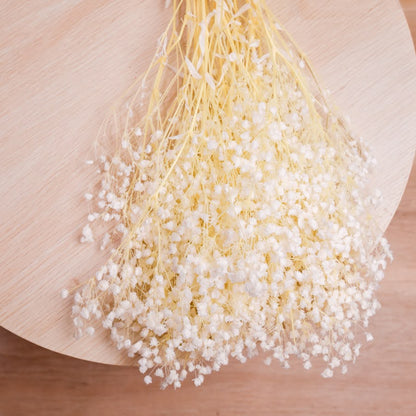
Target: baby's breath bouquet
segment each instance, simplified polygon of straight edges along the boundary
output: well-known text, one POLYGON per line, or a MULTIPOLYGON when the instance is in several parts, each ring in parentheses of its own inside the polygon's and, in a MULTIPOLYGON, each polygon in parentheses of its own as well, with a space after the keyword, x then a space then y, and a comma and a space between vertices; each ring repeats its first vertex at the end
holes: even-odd
POLYGON ((275 358, 288 368, 290 356, 296 355, 308 370, 314 357, 321 357, 325 364, 322 375, 330 378, 337 367, 345 374, 348 364, 356 360, 362 340, 373 338, 366 328, 379 306, 374 294, 391 253, 372 216, 380 195, 369 191, 366 180, 374 162, 362 142, 327 102, 308 61, 287 32, 275 20, 263 0, 173 0, 173 17, 160 39, 155 57, 130 100, 121 132, 115 138, 118 150, 102 156, 98 162, 104 175, 98 193, 86 195, 95 208, 83 230, 82 242, 94 241, 98 222, 109 224, 112 231, 100 237, 103 249, 110 249, 109 259, 75 295, 72 312, 77 335, 92 334, 97 323, 107 327, 116 346, 137 361, 146 383, 160 377, 162 386, 179 387, 188 375, 198 387, 209 374, 235 358, 242 362, 262 351, 267 364, 275 358))

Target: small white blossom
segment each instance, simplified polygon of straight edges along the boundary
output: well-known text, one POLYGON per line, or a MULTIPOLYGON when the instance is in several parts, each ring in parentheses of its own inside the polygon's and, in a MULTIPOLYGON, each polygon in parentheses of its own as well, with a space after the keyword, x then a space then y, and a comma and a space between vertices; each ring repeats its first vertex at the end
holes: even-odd
POLYGON ((94 242, 93 233, 89 225, 88 224, 83 227, 82 232, 81 243, 94 242))
POLYGON ((152 382, 152 377, 148 375, 144 377, 144 380, 145 384, 151 384, 152 382))
POLYGON ((61 298, 64 299, 66 299, 68 296, 69 295, 69 291, 66 289, 62 289, 60 295, 61 293, 61 298))

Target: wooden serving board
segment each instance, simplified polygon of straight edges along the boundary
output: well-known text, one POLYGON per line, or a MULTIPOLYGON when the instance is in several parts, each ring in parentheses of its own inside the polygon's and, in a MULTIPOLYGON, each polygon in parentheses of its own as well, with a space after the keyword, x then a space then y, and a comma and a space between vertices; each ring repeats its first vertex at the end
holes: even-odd
MULTIPOLYGON (((6 1, 0 4, 0 90, 1 94, 0 119, 1 150, 0 157, 0 261, 1 267, 0 324, 20 336, 49 349, 86 360, 112 364, 134 364, 115 350, 104 331, 91 338, 73 339, 69 300, 63 301, 58 294, 62 288, 73 286, 76 279, 83 281, 106 259, 95 245, 81 245, 78 240, 89 209, 82 196, 93 184, 94 173, 84 162, 93 156, 92 146, 101 122, 109 113, 111 106, 148 64, 155 50, 157 38, 166 26, 171 11, 164 9, 164 0, 114 0, 92 1, 34 0, 29 2, 6 1)), ((269 0, 270 6, 310 58, 323 84, 333 92, 333 100, 343 112, 351 117, 353 129, 369 143, 379 163, 372 183, 383 191, 385 201, 379 212, 380 229, 386 229, 397 207, 408 179, 416 145, 416 59, 405 19, 397 0, 269 0)))

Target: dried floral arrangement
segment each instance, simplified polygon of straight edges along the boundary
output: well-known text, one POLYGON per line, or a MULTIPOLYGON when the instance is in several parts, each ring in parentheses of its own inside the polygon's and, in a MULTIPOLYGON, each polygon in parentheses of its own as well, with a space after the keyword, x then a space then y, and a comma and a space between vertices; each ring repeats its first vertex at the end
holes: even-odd
POLYGON ((114 139, 118 149, 89 164, 100 165, 102 180, 98 193, 85 195, 94 207, 83 230, 82 243, 96 240, 95 224, 106 223, 113 230, 100 238, 102 249, 111 250, 108 262, 74 294, 72 313, 77 336, 94 333, 94 325, 107 327, 117 348, 136 360, 147 384, 158 376, 163 388, 172 384, 176 389, 189 376, 198 387, 209 374, 235 358, 242 362, 262 351, 267 365, 275 358, 288 368, 290 356, 298 356, 308 370, 314 357, 321 357, 325 364, 322 376, 331 377, 336 368, 346 373, 348 364, 356 360, 363 339, 372 340, 367 324, 380 306, 374 295, 391 253, 372 215, 381 195, 368 189, 368 175, 375 162, 360 139, 354 136, 345 120, 330 106, 308 61, 285 29, 278 24, 263 0, 173 0, 171 21, 160 39, 155 57, 130 98, 122 130, 114 139))

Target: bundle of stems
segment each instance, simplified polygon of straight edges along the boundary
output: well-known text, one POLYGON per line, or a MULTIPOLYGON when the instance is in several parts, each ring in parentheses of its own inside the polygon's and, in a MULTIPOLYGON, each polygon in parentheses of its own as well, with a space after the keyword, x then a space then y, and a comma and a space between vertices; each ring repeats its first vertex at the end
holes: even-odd
POLYGON ((137 361, 147 383, 160 376, 162 385, 178 387, 190 373, 196 386, 201 384, 205 375, 218 370, 233 357, 242 362, 263 350, 268 364, 273 356, 288 368, 290 355, 298 356, 307 370, 313 357, 320 356, 326 364, 322 376, 330 377, 338 366, 344 373, 358 355, 364 333, 368 341, 373 337, 367 331, 368 322, 379 306, 374 294, 391 252, 372 215, 380 195, 367 188, 368 176, 374 162, 363 144, 328 102, 307 59, 290 36, 273 17, 264 0, 172 0, 172 20, 160 38, 157 51, 148 71, 137 81, 113 155, 101 157, 103 180, 94 200, 96 208, 83 230, 82 242, 95 240, 89 223, 102 222, 112 225, 113 232, 104 236, 103 245, 112 248, 109 261, 74 295, 73 318, 78 335, 94 333, 93 322, 97 320, 110 330, 114 343, 137 361))

